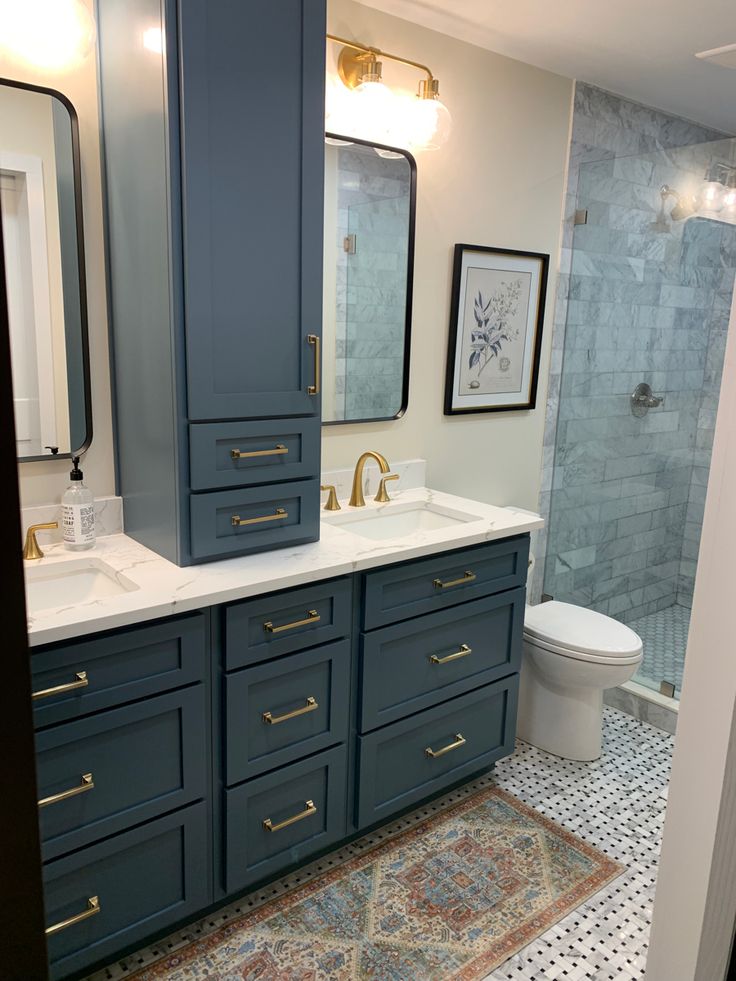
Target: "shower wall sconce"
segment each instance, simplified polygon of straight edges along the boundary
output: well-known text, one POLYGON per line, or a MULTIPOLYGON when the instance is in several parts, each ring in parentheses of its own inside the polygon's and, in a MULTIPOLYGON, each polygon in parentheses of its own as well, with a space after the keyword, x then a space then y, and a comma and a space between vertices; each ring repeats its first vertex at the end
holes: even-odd
POLYGON ((700 212, 703 216, 721 215, 726 221, 736 221, 736 166, 719 162, 712 165, 705 174, 704 181, 696 193, 682 194, 665 184, 660 188, 661 202, 660 212, 656 223, 666 223, 664 211, 664 203, 669 196, 676 201, 668 216, 675 221, 683 220, 700 212))
POLYGON ((439 96, 439 82, 428 67, 418 62, 382 51, 377 48, 328 34, 328 41, 342 46, 337 61, 338 77, 328 78, 326 101, 326 130, 330 132, 415 151, 436 150, 448 140, 452 124, 450 114, 439 96), (403 94, 388 87, 383 80, 383 65, 380 59, 386 59, 419 71, 426 76, 420 80, 416 97, 403 94))

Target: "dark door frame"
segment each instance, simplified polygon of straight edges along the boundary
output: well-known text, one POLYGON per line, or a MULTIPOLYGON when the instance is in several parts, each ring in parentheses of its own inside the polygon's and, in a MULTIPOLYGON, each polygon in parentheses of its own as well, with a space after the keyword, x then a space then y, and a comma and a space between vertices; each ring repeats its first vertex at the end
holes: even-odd
POLYGON ((3 650, 0 692, 0 786, 2 793, 0 812, 0 888, 2 892, 2 915, 0 919, 0 946, 3 981, 48 981, 45 935, 31 693, 31 683, 21 546, 21 532, 6 287, 4 272, 3 237, 0 233, 0 485, 4 518, 0 523, 0 566, 3 588, 3 650))

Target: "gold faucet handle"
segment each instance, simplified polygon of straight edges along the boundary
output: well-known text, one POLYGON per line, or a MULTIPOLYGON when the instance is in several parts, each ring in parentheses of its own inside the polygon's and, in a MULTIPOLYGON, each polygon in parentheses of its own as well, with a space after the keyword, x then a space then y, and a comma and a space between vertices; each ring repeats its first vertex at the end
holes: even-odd
POLYGON ((398 480, 400 476, 399 474, 387 474, 389 475, 382 476, 379 484, 379 488, 375 498, 374 499, 376 502, 383 503, 389 502, 391 499, 388 494, 386 488, 386 482, 393 480, 398 480))
POLYGON ((37 543, 36 532, 43 530, 53 530, 58 529, 58 522, 41 523, 32 525, 27 529, 23 553, 23 560, 33 560, 40 559, 45 555, 37 543))
POLYGON ((329 493, 327 501, 323 510, 332 511, 342 510, 338 500, 335 485, 321 485, 321 491, 328 491, 329 493))

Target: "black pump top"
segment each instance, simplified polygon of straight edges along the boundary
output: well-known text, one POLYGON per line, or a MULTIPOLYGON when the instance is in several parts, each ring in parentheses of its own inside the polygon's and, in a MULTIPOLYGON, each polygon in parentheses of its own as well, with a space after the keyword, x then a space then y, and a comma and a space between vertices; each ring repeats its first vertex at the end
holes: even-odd
POLYGON ((83 481, 83 472, 78 468, 80 457, 73 457, 73 468, 70 474, 70 479, 73 481, 83 481))

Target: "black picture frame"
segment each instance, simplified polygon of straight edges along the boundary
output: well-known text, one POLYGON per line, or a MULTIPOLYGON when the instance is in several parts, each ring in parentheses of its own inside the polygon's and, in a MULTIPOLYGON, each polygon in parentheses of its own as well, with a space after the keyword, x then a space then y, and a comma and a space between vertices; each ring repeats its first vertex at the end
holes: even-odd
POLYGON ((451 297, 445 382, 444 415, 468 415, 477 413, 534 410, 536 404, 550 256, 544 253, 461 243, 454 246, 451 297), (455 389, 457 360, 461 355, 462 345, 457 343, 461 315, 461 292, 465 257, 470 253, 477 253, 529 260, 539 265, 538 282, 535 297, 530 294, 529 303, 536 302, 536 313, 532 320, 534 333, 530 357, 529 383, 527 389, 528 397, 524 401, 502 404, 493 404, 494 395, 488 394, 489 405, 474 404, 462 407, 458 406, 455 389))
POLYGON ((344 135, 327 132, 325 138, 399 154, 407 160, 410 170, 409 205, 409 222, 407 242, 406 298, 401 403, 397 412, 391 416, 322 420, 322 426, 350 425, 398 420, 404 415, 408 407, 409 393, 411 342, 415 241, 417 185, 417 167, 415 157, 405 149, 344 135))
MULTIPOLYGON (((71 355, 76 362, 77 369, 83 388, 81 409, 73 413, 70 393, 70 430, 73 416, 83 420, 82 426, 84 431, 79 433, 80 444, 72 447, 68 453, 51 453, 18 457, 18 464, 61 460, 65 461, 84 454, 91 444, 93 432, 87 289, 85 254, 80 138, 78 117, 75 107, 66 95, 56 89, 0 76, 0 85, 49 96, 62 104, 69 114, 72 155, 72 178, 74 198, 74 214, 76 225, 76 255, 78 275, 79 330, 76 336, 70 337, 70 326, 65 324, 67 336, 67 357, 71 355)), ((74 432, 69 434, 74 439, 74 432)))

